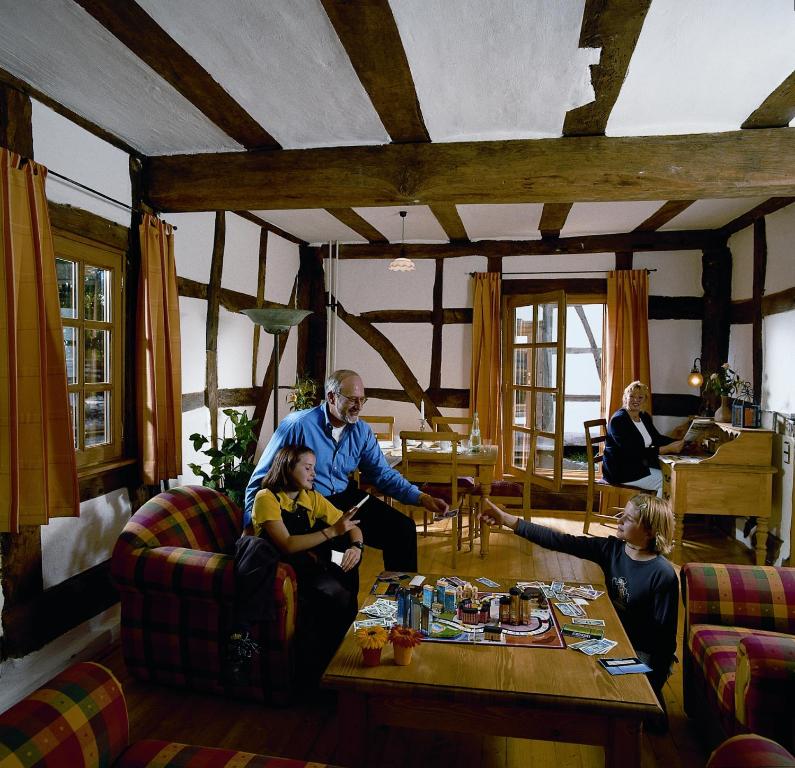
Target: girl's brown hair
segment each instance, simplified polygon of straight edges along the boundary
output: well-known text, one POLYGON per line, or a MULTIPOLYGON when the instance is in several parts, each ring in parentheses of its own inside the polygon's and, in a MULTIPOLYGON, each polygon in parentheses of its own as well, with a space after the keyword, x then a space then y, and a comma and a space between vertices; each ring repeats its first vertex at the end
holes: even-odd
POLYGON ((273 492, 295 490, 292 473, 302 456, 308 453, 314 455, 314 451, 305 445, 288 445, 281 448, 276 454, 270 468, 262 480, 260 488, 269 490, 273 492))
POLYGON ((649 531, 652 538, 651 547, 655 552, 665 555, 669 554, 673 548, 673 540, 675 520, 669 501, 646 494, 637 494, 630 499, 630 503, 638 510, 638 523, 643 526, 649 531))

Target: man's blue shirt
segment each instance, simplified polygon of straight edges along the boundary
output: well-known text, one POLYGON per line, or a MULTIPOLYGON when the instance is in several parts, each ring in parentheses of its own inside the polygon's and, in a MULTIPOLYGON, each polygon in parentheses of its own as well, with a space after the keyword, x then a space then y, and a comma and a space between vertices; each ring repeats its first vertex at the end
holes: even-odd
POLYGON ((388 465, 369 424, 360 420, 353 424, 347 424, 342 432, 338 444, 332 437, 332 425, 328 419, 327 404, 323 403, 317 407, 292 413, 281 422, 265 449, 246 489, 244 517, 244 525, 248 525, 255 495, 260 489, 262 479, 269 469, 278 450, 287 445, 306 445, 316 454, 316 475, 314 488, 325 497, 344 491, 348 487, 350 475, 357 469, 375 486, 382 492, 406 504, 417 505, 421 491, 388 465))

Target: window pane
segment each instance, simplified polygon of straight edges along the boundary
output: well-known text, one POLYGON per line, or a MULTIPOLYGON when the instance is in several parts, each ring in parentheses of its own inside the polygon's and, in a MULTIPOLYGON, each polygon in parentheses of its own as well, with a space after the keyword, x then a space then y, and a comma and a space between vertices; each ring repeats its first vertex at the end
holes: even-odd
POLYGON ((85 383, 110 383, 110 350, 111 332, 102 330, 88 330, 84 331, 85 341, 85 354, 84 377, 85 383))
POLYGON ((521 306, 516 308, 515 313, 515 330, 514 343, 528 343, 531 341, 532 317, 533 307, 532 306, 521 306))
POLYGON ((541 431, 555 433, 555 420, 556 396, 552 393, 536 393, 535 428, 541 431))
POLYGON ((527 468, 530 449, 530 435, 522 432, 515 431, 513 434, 513 465, 523 470, 527 468))
POLYGON ((110 427, 110 392, 95 392, 85 395, 84 444, 86 448, 110 442, 111 438, 110 427))
POLYGON ((531 350, 525 349, 514 349, 514 371, 513 384, 520 385, 526 385, 530 384, 529 378, 530 366, 530 356, 531 350))
POLYGON ((110 320, 110 308, 109 304, 110 292, 110 271, 99 267, 86 265, 84 275, 84 309, 85 319, 106 322, 110 320))
POLYGON ((78 346, 78 331, 76 328, 65 326, 63 329, 67 378, 67 384, 72 385, 79 384, 78 377, 79 353, 78 346))
POLYGON ((557 380, 557 348, 536 348, 536 376, 534 386, 539 387, 546 387, 555 388, 557 380))
POLYGON ((527 426, 527 392, 522 390, 514 390, 513 405, 513 413, 512 422, 514 425, 527 426))
POLYGON ((74 447, 77 448, 78 446, 77 417, 77 393, 73 392, 68 393, 70 413, 72 426, 74 447))
POLYGON ((557 303, 538 304, 537 326, 536 333, 536 342, 557 342, 558 307, 557 303))
POLYGON ((77 263, 60 258, 56 258, 56 267, 61 314, 61 317, 68 318, 77 318, 77 313, 75 291, 77 276, 77 263))
POLYGON ((554 465, 554 440, 543 436, 538 436, 536 440, 535 461, 535 469, 551 469, 554 465))

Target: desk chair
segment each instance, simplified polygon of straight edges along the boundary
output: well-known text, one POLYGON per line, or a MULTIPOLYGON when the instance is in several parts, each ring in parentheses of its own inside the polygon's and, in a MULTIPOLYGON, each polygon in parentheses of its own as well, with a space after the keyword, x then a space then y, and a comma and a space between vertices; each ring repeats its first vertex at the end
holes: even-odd
POLYGON ((587 534, 592 517, 616 522, 615 518, 617 514, 632 497, 642 491, 636 487, 617 484, 611 484, 602 478, 602 468, 604 444, 606 440, 606 419, 599 419, 584 422, 588 471, 588 480, 585 515, 583 533, 587 534), (600 495, 599 512, 594 513, 593 509, 596 492, 600 495), (612 510, 613 514, 607 512, 612 510))
MULTIPOLYGON (((420 454, 409 451, 409 441, 422 441, 428 438, 428 432, 412 431, 401 431, 402 457, 401 469, 405 478, 419 487, 422 492, 445 500, 453 510, 459 507, 459 499, 464 499, 471 489, 461 491, 462 484, 458 474, 458 460, 459 444, 463 438, 454 434, 450 436, 451 452, 425 452, 420 454)), ((447 537, 451 538, 452 566, 455 570, 457 552, 461 547, 461 519, 460 512, 451 518, 451 531, 428 531, 429 512, 423 507, 423 535, 447 537)), ((472 525, 471 509, 470 505, 470 529, 472 525)))
MULTIPOLYGON (((360 420, 369 423, 377 441, 389 441, 391 445, 394 440, 394 424, 395 420, 394 416, 360 416, 360 420)), ((361 490, 369 494, 382 499, 389 505, 392 506, 392 499, 382 493, 374 486, 361 480, 361 475, 357 469, 355 473, 355 478, 361 490)))

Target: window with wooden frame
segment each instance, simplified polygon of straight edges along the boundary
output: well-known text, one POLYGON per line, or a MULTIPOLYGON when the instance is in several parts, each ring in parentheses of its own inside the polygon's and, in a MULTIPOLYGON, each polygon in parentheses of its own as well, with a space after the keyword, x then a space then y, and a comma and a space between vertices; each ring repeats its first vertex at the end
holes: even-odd
POLYGON ((583 421, 601 416, 602 337, 605 299, 602 295, 569 294, 562 290, 553 292, 506 296, 503 300, 504 464, 508 473, 529 473, 536 484, 557 490, 566 479, 579 478, 584 472, 577 462, 577 450, 584 446, 583 421))
POLYGON ((123 281, 124 252, 71 233, 55 230, 53 235, 66 360, 68 390, 78 469, 118 459, 122 455, 123 343, 124 332, 123 281))

